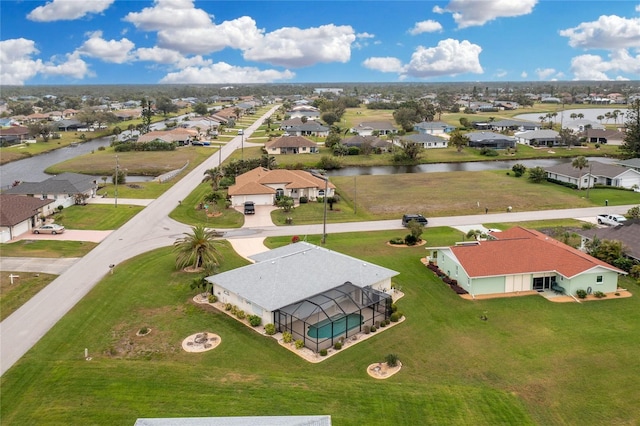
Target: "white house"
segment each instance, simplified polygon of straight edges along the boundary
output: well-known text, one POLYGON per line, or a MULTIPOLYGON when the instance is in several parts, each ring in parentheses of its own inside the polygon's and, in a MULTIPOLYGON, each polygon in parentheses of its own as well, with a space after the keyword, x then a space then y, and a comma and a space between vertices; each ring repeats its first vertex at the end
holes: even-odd
POLYGON ((533 130, 521 132, 516 132, 514 135, 517 143, 532 146, 548 146, 546 147, 557 146, 563 143, 557 131, 549 129, 542 129, 540 130, 533 130))
POLYGON ((425 149, 444 148, 448 148, 448 139, 431 134, 425 133, 420 134, 415 134, 403 136, 399 139, 415 143, 421 145, 425 149))
POLYGON ((592 187, 596 184, 631 189, 640 188, 640 172, 636 170, 613 164, 606 164, 595 161, 589 161, 589 165, 581 170, 573 167, 571 163, 567 163, 545 168, 548 178, 563 182, 574 184, 580 188, 592 187))
POLYGON ((385 121, 374 121, 372 122, 364 122, 360 123, 355 127, 351 129, 351 133, 356 133, 362 136, 371 136, 375 132, 379 135, 386 135, 398 133, 398 129, 395 128, 391 122, 385 121))
POLYGON ((207 281, 212 284, 214 293, 222 303, 235 305, 249 315, 258 315, 264 324, 273 323, 280 332, 290 332, 295 340, 303 340, 306 346, 315 351, 330 347, 341 338, 347 338, 361 331, 364 325, 370 325, 389 317, 391 313, 391 280, 398 272, 305 242, 297 242, 250 257, 257 263, 207 277, 207 281))
POLYGON ((58 206, 69 207, 75 204, 83 203, 85 198, 91 198, 95 197, 97 190, 97 177, 74 173, 63 173, 40 182, 24 182, 5 191, 4 194, 9 194, 33 197, 44 200, 50 199, 54 201, 53 208, 58 208, 58 206))

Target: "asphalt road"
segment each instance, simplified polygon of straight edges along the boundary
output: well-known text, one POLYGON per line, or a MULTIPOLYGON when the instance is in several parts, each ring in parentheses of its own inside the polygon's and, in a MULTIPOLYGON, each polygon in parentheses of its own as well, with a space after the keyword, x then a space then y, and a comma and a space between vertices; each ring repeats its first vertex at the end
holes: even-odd
MULTIPOLYGON (((97 247, 82 258, 72 263, 66 271, 11 315, 0 323, 0 375, 4 374, 17 361, 107 274, 111 272, 110 265, 115 265, 112 272, 118 274, 118 264, 137 255, 159 248, 172 245, 175 240, 191 230, 190 226, 173 221, 168 216, 180 200, 184 199, 201 181, 205 170, 218 166, 219 153, 215 152, 206 160, 123 226, 109 234, 97 247)), ((511 222, 546 219, 591 217, 603 213, 624 213, 633 206, 609 206, 611 207, 528 212, 519 212, 436 218, 430 218, 429 226, 453 226, 470 225, 491 222, 511 222)), ((276 227, 272 226, 229 230, 225 232, 225 238, 248 238, 289 235, 322 234, 323 224, 276 227)), ((330 224, 326 226, 327 233, 360 232, 402 228, 399 220, 330 224)), ((235 150, 241 148, 242 140, 240 135, 222 147, 222 162, 235 150)), ((245 137, 249 136, 263 120, 259 119, 245 131, 245 137)), ((15 268, 6 268, 3 262, 2 270, 11 270, 15 268)), ((278 108, 274 107, 265 117, 278 108)))

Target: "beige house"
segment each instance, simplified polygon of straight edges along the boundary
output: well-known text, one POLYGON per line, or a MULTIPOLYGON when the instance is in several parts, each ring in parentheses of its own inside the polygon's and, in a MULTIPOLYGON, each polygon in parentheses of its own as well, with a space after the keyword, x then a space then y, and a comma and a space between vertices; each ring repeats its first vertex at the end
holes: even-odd
POLYGON ((295 154, 301 154, 318 153, 319 151, 318 145, 314 142, 302 136, 284 136, 265 143, 264 147, 268 155, 295 154))
POLYGON ((335 186, 330 182, 315 176, 309 172, 301 170, 287 170, 283 169, 269 170, 262 167, 258 167, 250 171, 236 177, 236 183, 228 188, 228 192, 233 206, 241 206, 247 201, 251 201, 258 205, 273 205, 277 196, 290 196, 298 203, 301 197, 306 197, 310 202, 325 195, 325 187, 328 196, 333 196, 335 192, 335 186))

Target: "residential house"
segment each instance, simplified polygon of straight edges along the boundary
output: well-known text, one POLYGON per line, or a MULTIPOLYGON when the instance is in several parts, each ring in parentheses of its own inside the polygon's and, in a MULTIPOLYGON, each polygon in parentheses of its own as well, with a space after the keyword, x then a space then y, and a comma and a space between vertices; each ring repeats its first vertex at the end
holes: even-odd
POLYGON ((40 182, 23 182, 4 191, 4 194, 18 195, 32 197, 43 200, 54 200, 52 208, 67 207, 77 204, 83 204, 86 198, 95 197, 97 189, 97 177, 74 173, 63 173, 40 182))
POLYGON ((292 108, 292 109, 286 112, 290 119, 306 117, 307 119, 314 120, 320 118, 320 111, 319 109, 309 105, 299 105, 292 108))
POLYGON ((495 100, 492 104, 500 110, 515 110, 519 108, 520 108, 520 104, 514 101, 500 100, 495 100))
POLYGON ((476 148, 485 148, 500 149, 515 148, 516 144, 516 139, 513 137, 497 133, 489 132, 474 132, 464 135, 469 138, 469 146, 476 148))
POLYGON ((297 242, 249 257, 256 263, 207 277, 207 281, 212 284, 214 295, 223 303, 230 303, 249 314, 259 316, 263 323, 273 323, 279 332, 290 332, 295 340, 302 340, 307 347, 317 352, 330 347, 341 338, 346 339, 362 331, 363 327, 388 318, 391 313, 392 288, 391 279, 399 274, 395 271, 321 247, 304 242, 297 242))
POLYGON ((29 128, 22 126, 13 126, 5 128, 0 128, 0 145, 4 146, 8 145, 12 145, 20 143, 29 138, 29 128))
POLYGON ((76 131, 80 128, 84 127, 84 124, 79 121, 75 119, 62 119, 54 124, 58 131, 76 131))
MULTIPOLYGON (((287 126, 286 135, 289 136, 306 136, 323 137, 327 137, 329 133, 330 128, 312 120, 310 120, 294 126, 290 125, 287 126)), ((294 120, 300 120, 299 118, 294 120)), ((288 122, 292 122, 289 119, 288 122)))
POLYGON ((355 127, 351 129, 351 133, 356 133, 362 136, 370 136, 375 134, 379 135, 383 135, 396 134, 398 131, 391 122, 387 121, 374 121, 370 122, 364 122, 360 123, 355 127))
POLYGON ((562 140, 559 135, 559 132, 549 129, 543 129, 539 130, 533 130, 521 132, 516 132, 514 136, 517 142, 524 145, 539 147, 539 146, 548 147, 552 147, 562 145, 562 140))
POLYGON ((379 138, 375 136, 367 136, 355 135, 340 141, 344 146, 351 147, 357 147, 361 149, 368 144, 375 151, 381 152, 385 152, 390 150, 392 146, 391 142, 379 138))
POLYGON ((421 145, 424 149, 443 148, 448 148, 448 139, 438 136, 432 134, 424 133, 421 134, 415 134, 407 135, 400 137, 400 141, 401 140, 412 142, 421 145))
POLYGON ((579 120, 574 120, 564 123, 562 127, 567 128, 577 133, 582 132, 590 128, 593 129, 597 129, 604 130, 605 126, 598 122, 585 119, 577 119, 579 120))
POLYGON ((615 292, 617 288, 618 276, 626 273, 621 270, 547 236, 537 231, 518 227, 501 232, 491 233, 493 239, 463 243, 448 247, 430 247, 428 259, 434 263, 461 287, 473 296, 486 294, 515 293, 526 291, 540 291, 551 290, 553 286, 561 286, 567 294, 575 294, 577 290, 598 291, 605 293, 615 292))
POLYGON ((492 130, 497 132, 512 131, 521 131, 538 130, 541 128, 541 124, 536 122, 521 120, 506 119, 502 120, 493 121, 488 123, 488 127, 492 130))
POLYGON ((318 153, 319 151, 318 145, 314 142, 302 136, 285 136, 266 142, 264 146, 268 155, 295 154, 301 154, 318 153))
POLYGON ((335 187, 332 183, 303 170, 292 170, 280 169, 272 170, 258 167, 238 176, 235 183, 227 189, 233 206, 241 206, 247 201, 251 201, 258 205, 274 205, 276 197, 286 196, 291 197, 298 202, 301 196, 311 201, 315 200, 319 197, 325 197, 325 191, 328 197, 335 195, 335 187))
POLYGON ((42 218, 49 216, 54 213, 53 204, 55 200, 47 199, 41 199, 3 193, 0 196, 0 243, 5 243, 10 241, 18 236, 30 231, 43 223, 42 218))
POLYGON ((617 162, 617 164, 618 164, 625 167, 633 169, 640 172, 640 158, 634 158, 626 160, 617 162))
POLYGON ((167 131, 152 131, 139 136, 137 140, 138 143, 156 141, 160 141, 168 143, 175 143, 180 146, 187 145, 198 136, 198 131, 194 129, 177 128, 167 131))
POLYGON ((414 125, 414 130, 420 134, 424 134, 439 135, 452 132, 456 127, 443 122, 438 121, 434 121, 428 122, 429 121, 424 121, 414 125))
POLYGON ((588 167, 581 170, 573 167, 571 163, 565 163, 545 168, 548 178, 558 181, 573 184, 580 188, 592 187, 597 184, 600 185, 632 189, 640 187, 640 171, 613 164, 606 164, 591 160, 588 167))
POLYGON ((609 226, 602 228, 582 229, 576 232, 581 238, 581 249, 586 251, 586 246, 589 241, 593 241, 595 238, 602 240, 618 241, 622 243, 625 252, 625 256, 640 264, 640 220, 633 220, 628 220, 617 226, 609 226))
POLYGON ((586 128, 585 134, 587 142, 603 144, 614 145, 622 145, 626 136, 627 135, 623 132, 617 130, 586 128))

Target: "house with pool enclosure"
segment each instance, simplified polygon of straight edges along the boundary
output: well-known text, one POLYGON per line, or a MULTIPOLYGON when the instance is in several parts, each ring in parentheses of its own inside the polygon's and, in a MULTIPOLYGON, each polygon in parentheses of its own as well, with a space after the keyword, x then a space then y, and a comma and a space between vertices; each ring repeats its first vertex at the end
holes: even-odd
POLYGON ((278 332, 290 332, 295 340, 302 340, 307 348, 317 352, 329 348, 341 339, 346 339, 362 331, 364 326, 385 320, 391 316, 392 294, 391 279, 400 273, 377 265, 305 242, 297 242, 249 257, 256 263, 207 277, 207 281, 212 284, 213 292, 220 302, 235 305, 249 315, 256 315, 262 318, 262 324, 273 323, 278 332))
POLYGON ((595 292, 611 293, 617 291, 618 275, 627 273, 619 269, 537 231, 519 227, 515 227, 501 232, 491 232, 487 240, 464 242, 448 247, 429 247, 427 260, 437 265, 440 270, 473 296, 489 294, 530 292, 530 291, 559 293, 575 295, 577 290, 584 290, 588 293, 595 292))

